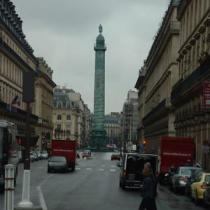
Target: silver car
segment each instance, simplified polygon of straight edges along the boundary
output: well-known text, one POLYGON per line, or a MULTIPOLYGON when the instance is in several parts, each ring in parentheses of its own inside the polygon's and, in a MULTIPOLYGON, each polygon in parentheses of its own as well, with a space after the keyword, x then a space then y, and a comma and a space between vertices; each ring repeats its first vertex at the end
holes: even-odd
POLYGON ((68 170, 68 166, 66 158, 62 156, 51 156, 48 160, 48 173, 53 172, 58 172, 56 171, 63 172, 67 172, 68 170))

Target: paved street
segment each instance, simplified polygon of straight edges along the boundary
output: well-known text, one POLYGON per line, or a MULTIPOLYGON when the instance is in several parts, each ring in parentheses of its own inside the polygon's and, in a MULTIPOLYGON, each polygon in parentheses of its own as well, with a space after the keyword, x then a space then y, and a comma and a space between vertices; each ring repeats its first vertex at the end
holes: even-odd
MULTIPOLYGON (((131 191, 129 190, 123 191, 118 187, 119 177, 119 170, 116 166, 115 162, 110 161, 110 154, 104 153, 98 153, 94 155, 93 159, 87 160, 79 160, 77 165, 76 172, 72 173, 56 174, 47 174, 46 170, 47 162, 45 161, 41 161, 32 163, 32 178, 31 183, 32 189, 31 198, 34 204, 39 205, 39 199, 37 186, 40 186, 48 209, 51 210, 56 210, 60 209, 65 210, 120 210, 137 209, 141 200, 141 197, 137 191, 131 191)), ((182 195, 176 195, 172 193, 164 187, 160 186, 157 201, 158 210, 171 210, 175 209, 180 210, 204 210, 204 207, 198 207, 186 197, 182 195)), ((15 198, 16 203, 21 199, 21 182, 22 166, 21 166, 15 198)), ((3 194, 0 197, 0 209, 3 209, 3 194)))

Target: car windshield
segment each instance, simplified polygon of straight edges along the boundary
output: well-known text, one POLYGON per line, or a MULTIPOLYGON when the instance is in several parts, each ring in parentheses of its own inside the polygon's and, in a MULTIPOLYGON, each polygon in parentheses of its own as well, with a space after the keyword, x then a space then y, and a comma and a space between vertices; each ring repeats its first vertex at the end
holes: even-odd
POLYGON ((49 162, 65 162, 66 161, 65 157, 51 157, 49 160, 49 162))
POLYGON ((187 168, 180 168, 180 174, 186 176, 190 176, 195 174, 200 171, 202 170, 199 168, 185 167, 187 168))

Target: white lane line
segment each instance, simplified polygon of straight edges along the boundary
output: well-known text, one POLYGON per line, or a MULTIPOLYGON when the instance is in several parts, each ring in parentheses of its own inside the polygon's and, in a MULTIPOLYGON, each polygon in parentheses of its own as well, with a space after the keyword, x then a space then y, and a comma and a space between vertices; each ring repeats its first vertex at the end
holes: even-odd
POLYGON ((91 168, 86 168, 86 170, 90 170, 89 171, 93 169, 91 168))
POLYGON ((37 189, 39 197, 40 204, 42 208, 42 210, 48 210, 44 197, 41 189, 41 186, 37 186, 37 189))
POLYGON ((116 169, 110 169, 110 172, 116 172, 116 169))
POLYGON ((111 168, 116 168, 116 166, 115 165, 111 165, 111 168))
POLYGON ((104 171, 106 169, 100 168, 99 171, 104 171))
POLYGON ((81 170, 81 168, 77 167, 76 166, 76 170, 81 170))

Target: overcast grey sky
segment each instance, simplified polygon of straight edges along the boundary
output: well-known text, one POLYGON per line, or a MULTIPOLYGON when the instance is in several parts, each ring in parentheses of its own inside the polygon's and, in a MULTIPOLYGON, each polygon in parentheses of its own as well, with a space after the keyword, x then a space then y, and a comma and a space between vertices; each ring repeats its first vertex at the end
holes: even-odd
POLYGON ((124 102, 129 89, 133 89, 138 76, 138 71, 147 55, 160 24, 163 16, 169 4, 169 0, 12 0, 16 6, 16 9, 23 21, 23 29, 27 39, 34 50, 35 56, 44 57, 48 64, 54 71, 53 77, 57 85, 64 85, 81 93, 83 99, 88 105, 92 112, 93 109, 94 87, 94 58, 95 54, 93 49, 96 37, 98 34, 98 25, 102 23, 107 46, 106 57, 106 113, 113 111, 121 111, 124 102))

